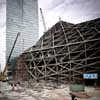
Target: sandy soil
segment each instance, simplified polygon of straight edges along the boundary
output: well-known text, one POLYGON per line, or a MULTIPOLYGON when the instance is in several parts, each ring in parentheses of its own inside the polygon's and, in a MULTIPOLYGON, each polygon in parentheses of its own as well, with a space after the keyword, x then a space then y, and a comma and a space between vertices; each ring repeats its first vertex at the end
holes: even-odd
MULTIPOLYGON (((19 85, 17 85, 14 91, 13 91, 11 86, 6 82, 7 83, 0 82, 0 92, 1 90, 0 96, 0 100, 71 100, 71 97, 69 93, 72 92, 69 89, 69 85, 67 84, 58 85, 54 83, 49 83, 51 82, 47 83, 43 82, 38 83, 34 83, 30 84, 32 83, 23 82, 19 85)), ((99 97, 100 99, 100 90, 97 90, 93 87, 86 87, 85 90, 90 97, 91 95, 91 98, 89 99, 83 99, 77 98, 77 100, 100 100, 99 97)))

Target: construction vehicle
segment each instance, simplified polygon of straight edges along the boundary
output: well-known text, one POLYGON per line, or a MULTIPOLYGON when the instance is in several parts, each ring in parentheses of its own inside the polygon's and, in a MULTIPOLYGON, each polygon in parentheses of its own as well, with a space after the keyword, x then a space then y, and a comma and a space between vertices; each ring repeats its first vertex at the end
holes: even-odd
POLYGON ((7 65, 2 73, 1 71, 0 74, 0 81, 6 81, 7 79, 7 65))
POLYGON ((3 72, 0 72, 0 81, 7 81, 8 79, 8 73, 7 75, 8 71, 8 67, 10 66, 10 59, 13 52, 15 46, 18 38, 20 34, 19 32, 18 32, 13 45, 9 55, 6 63, 5 68, 3 72))

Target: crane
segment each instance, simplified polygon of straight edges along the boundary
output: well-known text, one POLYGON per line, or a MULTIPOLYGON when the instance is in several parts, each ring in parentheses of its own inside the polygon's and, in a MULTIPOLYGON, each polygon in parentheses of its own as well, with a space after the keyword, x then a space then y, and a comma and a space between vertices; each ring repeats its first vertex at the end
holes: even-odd
POLYGON ((14 49, 18 38, 20 34, 20 32, 18 32, 13 45, 11 49, 10 53, 8 57, 4 71, 0 73, 0 81, 4 81, 7 80, 7 67, 8 69, 10 59, 14 49))
POLYGON ((45 21, 42 10, 40 7, 40 12, 42 17, 43 23, 44 31, 45 33, 47 29, 46 26, 45 21))

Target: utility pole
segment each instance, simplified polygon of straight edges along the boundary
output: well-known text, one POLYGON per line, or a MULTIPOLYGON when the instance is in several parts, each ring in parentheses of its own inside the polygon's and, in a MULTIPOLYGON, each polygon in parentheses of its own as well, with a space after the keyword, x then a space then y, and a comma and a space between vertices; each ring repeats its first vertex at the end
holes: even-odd
POLYGON ((40 7, 40 11, 43 23, 44 31, 45 33, 47 29, 46 26, 45 21, 42 10, 40 7))

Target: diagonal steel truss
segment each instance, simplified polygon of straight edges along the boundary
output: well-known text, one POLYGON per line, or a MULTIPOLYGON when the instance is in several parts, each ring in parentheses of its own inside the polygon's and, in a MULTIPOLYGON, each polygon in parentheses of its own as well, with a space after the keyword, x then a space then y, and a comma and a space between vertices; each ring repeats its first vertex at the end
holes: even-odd
POLYGON ((35 45, 27 50, 26 52, 22 54, 22 58, 24 59, 24 62, 30 77, 36 81, 41 80, 52 80, 60 82, 71 81, 78 81, 76 80, 82 81, 83 79, 82 77, 83 73, 98 72, 100 72, 100 19, 96 19, 94 20, 82 23, 75 25, 61 21, 60 21, 45 33, 35 45))

